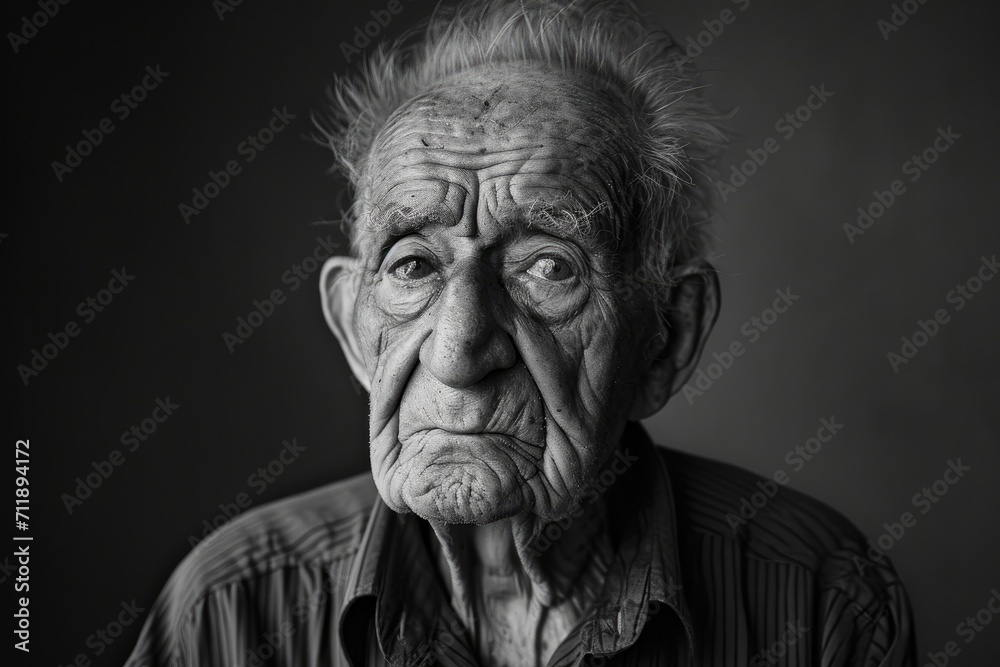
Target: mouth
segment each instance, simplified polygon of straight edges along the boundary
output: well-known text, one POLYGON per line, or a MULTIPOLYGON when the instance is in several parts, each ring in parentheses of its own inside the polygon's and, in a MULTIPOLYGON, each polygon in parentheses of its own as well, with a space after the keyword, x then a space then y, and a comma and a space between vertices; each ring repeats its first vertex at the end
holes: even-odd
POLYGON ((497 454, 497 450, 507 453, 517 467, 522 476, 527 479, 539 473, 538 467, 543 457, 544 446, 528 442, 518 437, 507 433, 457 430, 438 428, 431 428, 414 432, 410 437, 419 440, 424 447, 433 447, 444 458, 455 458, 455 462, 459 463, 469 455, 486 460, 497 454))

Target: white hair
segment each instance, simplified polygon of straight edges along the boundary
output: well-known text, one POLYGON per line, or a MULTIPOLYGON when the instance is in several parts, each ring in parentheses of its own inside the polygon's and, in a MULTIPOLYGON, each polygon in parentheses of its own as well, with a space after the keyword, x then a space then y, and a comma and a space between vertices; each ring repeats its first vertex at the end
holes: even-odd
MULTIPOLYGON (((390 45, 381 45, 373 51, 355 77, 336 77, 330 91, 328 116, 317 120, 322 142, 334 151, 337 166, 357 192, 373 142, 392 112, 442 79, 467 69, 502 63, 533 63, 572 72, 586 72, 622 92, 637 135, 633 138, 639 167, 627 183, 634 210, 620 212, 629 230, 625 242, 640 254, 632 277, 658 296, 675 283, 679 270, 705 259, 707 243, 704 227, 713 197, 711 171, 726 138, 715 122, 718 117, 700 93, 696 70, 667 32, 651 29, 632 2, 600 0, 474 0, 438 8, 427 22, 390 45)), ((356 238, 351 211, 345 217, 349 236, 356 238)))

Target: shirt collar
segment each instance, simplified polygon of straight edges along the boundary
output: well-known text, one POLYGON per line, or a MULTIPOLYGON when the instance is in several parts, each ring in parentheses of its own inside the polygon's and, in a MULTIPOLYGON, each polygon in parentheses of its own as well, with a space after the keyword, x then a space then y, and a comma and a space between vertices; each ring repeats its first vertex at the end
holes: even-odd
MULTIPOLYGON (((697 647, 691 612, 685 598, 680 570, 674 501, 668 471, 644 427, 631 421, 625 428, 619 449, 591 483, 591 488, 606 495, 613 518, 615 553, 600 599, 551 658, 550 665, 561 667, 577 663, 582 655, 607 656, 632 647, 651 617, 670 613, 679 620, 688 657, 694 665, 697 647)), ((366 636, 373 612, 379 645, 391 665, 424 665, 433 658, 438 664, 476 664, 467 633, 447 600, 444 585, 433 562, 418 516, 396 514, 377 498, 361 542, 347 586, 340 629, 342 645, 355 666, 365 664, 366 636)))

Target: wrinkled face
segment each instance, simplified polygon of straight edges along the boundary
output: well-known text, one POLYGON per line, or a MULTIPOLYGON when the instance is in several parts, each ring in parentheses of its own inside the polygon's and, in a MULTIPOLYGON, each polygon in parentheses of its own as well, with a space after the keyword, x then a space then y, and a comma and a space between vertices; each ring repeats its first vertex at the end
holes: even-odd
POLYGON ((363 269, 354 314, 355 330, 371 379, 371 464, 380 495, 393 509, 444 522, 481 524, 526 512, 548 520, 564 516, 616 443, 624 426, 642 363, 642 342, 648 338, 651 306, 624 295, 612 273, 627 259, 613 248, 622 220, 630 142, 617 98, 588 81, 550 71, 496 69, 449 79, 396 112, 375 143, 366 166, 357 233, 363 269))

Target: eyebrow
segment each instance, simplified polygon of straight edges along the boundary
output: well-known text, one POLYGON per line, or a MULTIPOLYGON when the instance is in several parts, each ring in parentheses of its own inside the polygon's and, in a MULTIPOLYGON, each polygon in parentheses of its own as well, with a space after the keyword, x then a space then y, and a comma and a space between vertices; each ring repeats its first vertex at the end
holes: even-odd
MULTIPOLYGON (((574 232, 573 237, 586 242, 595 243, 599 234, 605 230, 600 223, 609 221, 613 218, 610 205, 604 201, 589 209, 577 205, 573 203, 569 206, 562 206, 553 203, 538 200, 518 207, 518 217, 524 221, 528 228, 535 228, 557 236, 565 236, 568 230, 574 232)), ((616 237, 618 230, 613 230, 616 237)))
MULTIPOLYGON (((594 251, 606 246, 599 237, 610 233, 613 239, 619 239, 620 231, 612 213, 612 206, 605 200, 588 209, 581 206, 571 199, 553 202, 538 199, 518 206, 495 220, 501 228, 507 234, 515 231, 518 222, 523 223, 525 229, 540 231, 559 238, 573 239, 594 251), (610 228, 603 223, 614 223, 610 228)), ((452 211, 438 208, 419 208, 393 202, 382 206, 377 206, 366 216, 365 231, 384 237, 398 237, 416 232, 430 224, 442 224, 450 226, 458 223, 452 211)))
POLYGON ((397 203, 391 203, 384 206, 374 206, 372 211, 366 216, 365 229, 370 232, 387 232, 393 235, 405 234, 418 230, 429 223, 440 222, 452 216, 437 210, 420 209, 397 203))

